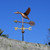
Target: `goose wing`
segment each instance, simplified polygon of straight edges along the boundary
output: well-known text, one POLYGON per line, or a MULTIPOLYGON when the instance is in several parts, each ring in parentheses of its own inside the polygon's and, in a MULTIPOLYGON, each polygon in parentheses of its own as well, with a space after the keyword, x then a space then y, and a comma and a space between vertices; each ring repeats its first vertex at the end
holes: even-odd
POLYGON ((30 13, 31 9, 29 7, 24 14, 27 15, 30 13))

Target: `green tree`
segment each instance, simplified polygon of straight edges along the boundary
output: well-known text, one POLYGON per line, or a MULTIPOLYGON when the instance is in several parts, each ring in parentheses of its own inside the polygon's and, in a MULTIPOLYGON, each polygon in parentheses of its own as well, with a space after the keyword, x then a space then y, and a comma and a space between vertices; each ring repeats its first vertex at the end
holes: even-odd
POLYGON ((48 45, 50 45, 50 27, 49 29, 48 40, 48 45))
POLYGON ((9 37, 7 33, 7 35, 2 33, 5 32, 0 29, 0 36, 8 38, 9 37))
POLYGON ((49 45, 50 47, 50 27, 49 30, 48 28, 49 32, 47 36, 47 43, 44 45, 49 45))
POLYGON ((3 32, 0 28, 0 36, 1 36, 3 32))

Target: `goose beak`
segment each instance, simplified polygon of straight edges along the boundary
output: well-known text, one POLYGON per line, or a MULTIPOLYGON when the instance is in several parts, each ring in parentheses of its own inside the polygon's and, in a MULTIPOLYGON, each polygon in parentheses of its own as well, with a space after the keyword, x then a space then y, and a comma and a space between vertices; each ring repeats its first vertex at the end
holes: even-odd
POLYGON ((18 12, 15 12, 13 13, 18 14, 18 12))

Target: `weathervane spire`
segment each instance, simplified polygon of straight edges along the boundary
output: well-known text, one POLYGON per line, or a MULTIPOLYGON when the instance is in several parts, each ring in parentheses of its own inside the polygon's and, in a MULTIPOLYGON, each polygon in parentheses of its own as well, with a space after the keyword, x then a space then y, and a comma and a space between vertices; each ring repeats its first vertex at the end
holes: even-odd
POLYGON ((31 9, 29 8, 28 8, 25 13, 18 12, 14 12, 17 14, 21 14, 22 16, 22 22, 21 21, 17 21, 17 20, 13 22, 18 23, 16 22, 22 23, 22 27, 22 28, 15 27, 15 30, 20 29, 22 30, 22 41, 24 41, 24 30, 26 29, 31 30, 32 27, 26 28, 24 28, 24 23, 29 24, 32 26, 36 24, 32 21, 28 22, 24 22, 24 17, 25 19, 29 19, 28 16, 29 12, 30 14, 31 9))

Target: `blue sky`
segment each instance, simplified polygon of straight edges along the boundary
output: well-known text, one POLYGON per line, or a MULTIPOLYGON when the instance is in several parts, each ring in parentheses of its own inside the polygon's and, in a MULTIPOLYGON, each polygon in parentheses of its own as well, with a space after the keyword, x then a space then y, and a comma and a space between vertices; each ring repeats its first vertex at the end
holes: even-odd
MULTIPOLYGON (((31 9, 31 11, 29 15, 27 16, 31 19, 30 20, 24 19, 24 21, 29 22, 30 21, 34 21, 35 22, 35 26, 32 26, 32 29, 31 31, 27 30, 25 30, 24 37, 24 41, 28 42, 37 43, 45 44, 47 35, 48 34, 48 30, 50 27, 50 0, 0 0, 0 27, 3 31, 4 30, 3 34, 9 34, 9 38, 18 40, 22 40, 22 35, 21 30, 19 30, 15 31, 14 28, 14 27, 18 27, 21 28, 22 24, 20 23, 14 23, 14 20, 22 21, 22 16, 19 14, 15 14, 13 13, 19 11, 24 13, 28 8, 29 6, 31 9)), ((27 27, 31 27, 30 25, 26 24, 24 24, 24 27, 29 28, 27 27)))

